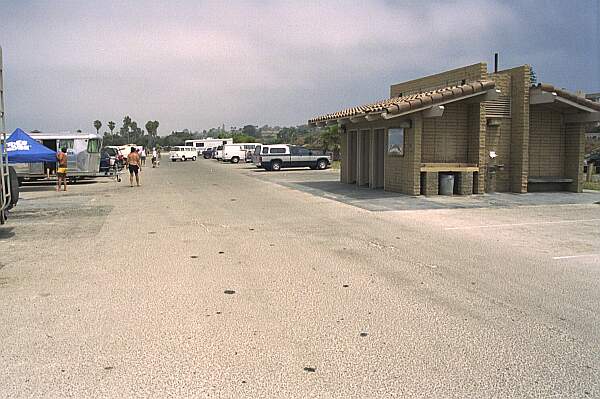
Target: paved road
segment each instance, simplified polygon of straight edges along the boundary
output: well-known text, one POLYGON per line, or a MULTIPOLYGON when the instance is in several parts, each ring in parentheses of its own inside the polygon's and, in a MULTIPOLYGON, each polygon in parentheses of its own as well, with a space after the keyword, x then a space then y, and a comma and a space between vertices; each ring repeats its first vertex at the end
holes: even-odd
POLYGON ((145 169, 140 189, 110 181, 72 186, 67 194, 58 194, 43 186, 28 187, 8 226, 0 229, 0 397, 285 397, 362 398, 391 397, 600 397, 600 205, 594 204, 376 212, 286 186, 290 180, 331 180, 331 171, 282 172, 278 175, 261 173, 246 165, 225 165, 203 159, 193 163, 164 163, 160 169, 145 169))

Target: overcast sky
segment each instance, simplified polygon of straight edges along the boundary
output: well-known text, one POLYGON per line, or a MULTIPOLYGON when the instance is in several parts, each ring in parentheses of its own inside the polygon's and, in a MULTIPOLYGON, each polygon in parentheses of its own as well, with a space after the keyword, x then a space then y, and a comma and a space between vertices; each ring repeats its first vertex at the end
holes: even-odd
POLYGON ((481 61, 488 62, 489 69, 493 68, 493 53, 499 51, 501 69, 528 63, 533 65, 539 80, 572 90, 600 92, 600 0, 510 1, 473 0, 441 1, 231 1, 62 1, 0 0, 0 44, 3 48, 7 129, 76 130, 93 131, 92 121, 115 121, 119 126, 126 113, 143 126, 148 119, 160 121, 159 134, 182 129, 200 130, 222 125, 239 127, 244 124, 297 125, 317 115, 386 98, 390 84, 481 61))

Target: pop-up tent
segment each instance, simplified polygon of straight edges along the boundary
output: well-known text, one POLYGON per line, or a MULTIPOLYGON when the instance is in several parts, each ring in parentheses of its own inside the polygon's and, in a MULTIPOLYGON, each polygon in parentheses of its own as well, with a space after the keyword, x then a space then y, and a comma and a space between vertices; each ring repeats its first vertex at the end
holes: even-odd
POLYGON ((56 162, 56 153, 52 150, 42 145, 32 138, 19 128, 17 128, 6 141, 6 148, 9 163, 27 163, 50 162, 56 162))

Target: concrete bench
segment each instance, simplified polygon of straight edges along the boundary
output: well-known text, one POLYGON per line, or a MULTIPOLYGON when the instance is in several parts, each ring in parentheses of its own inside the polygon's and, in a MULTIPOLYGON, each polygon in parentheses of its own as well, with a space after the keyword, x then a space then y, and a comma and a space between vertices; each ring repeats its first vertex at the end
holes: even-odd
POLYGON ((528 179, 528 183, 534 183, 532 184, 541 183, 572 183, 573 179, 569 178, 559 177, 529 177, 528 179))
POLYGON ((528 192, 540 192, 563 191, 570 191, 571 185, 574 181, 573 179, 564 177, 547 176, 543 177, 528 177, 528 192))

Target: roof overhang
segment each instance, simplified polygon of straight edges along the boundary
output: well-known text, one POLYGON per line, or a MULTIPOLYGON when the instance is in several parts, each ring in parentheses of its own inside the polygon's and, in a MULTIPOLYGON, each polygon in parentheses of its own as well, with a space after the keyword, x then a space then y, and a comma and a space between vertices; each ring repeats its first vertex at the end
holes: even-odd
POLYGON ((444 105, 460 101, 469 100, 473 102, 480 102, 489 101, 497 99, 500 94, 500 90, 496 89, 490 89, 490 90, 474 93, 440 102, 432 106, 426 106, 408 110, 403 112, 390 112, 390 108, 391 108, 391 111, 398 110, 398 107, 389 107, 387 111, 382 112, 382 117, 385 119, 391 119, 407 115, 418 112, 424 112, 423 116, 427 118, 440 117, 443 115, 444 109, 444 105))
POLYGON ((557 109, 564 113, 564 119, 565 123, 592 123, 600 121, 600 104, 596 103, 584 98, 575 95, 562 89, 558 89, 551 85, 547 84, 540 84, 530 89, 530 96, 529 101, 530 105, 548 105, 557 109))
POLYGON ((393 105, 383 110, 364 113, 348 117, 335 118, 327 120, 312 122, 311 125, 320 127, 329 126, 333 124, 345 125, 380 120, 387 120, 405 116, 423 111, 424 118, 434 118, 443 116, 444 110, 444 105, 460 101, 479 102, 491 101, 497 99, 500 94, 500 90, 493 88, 487 90, 451 98, 445 101, 438 102, 434 105, 427 105, 420 107, 412 108, 401 112, 398 106, 393 105))

